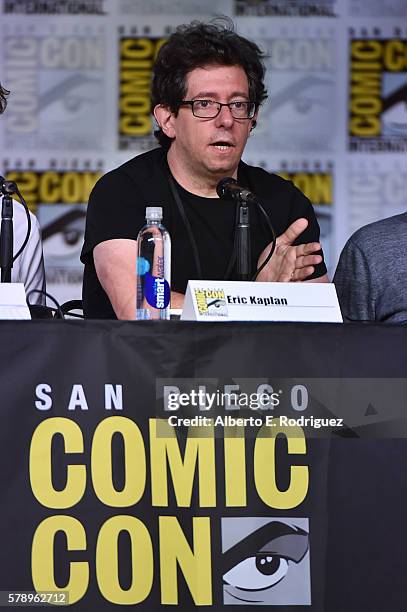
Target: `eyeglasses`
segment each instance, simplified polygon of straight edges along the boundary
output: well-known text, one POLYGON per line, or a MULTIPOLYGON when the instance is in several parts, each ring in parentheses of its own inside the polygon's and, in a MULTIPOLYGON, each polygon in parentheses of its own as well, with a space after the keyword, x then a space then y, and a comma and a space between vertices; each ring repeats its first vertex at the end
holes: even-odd
POLYGON ((242 101, 235 101, 228 103, 222 103, 211 100, 204 100, 181 101, 180 105, 191 105, 193 115, 198 118, 214 118, 218 116, 223 106, 228 106, 233 118, 238 119, 251 119, 254 115, 256 106, 254 102, 242 101))

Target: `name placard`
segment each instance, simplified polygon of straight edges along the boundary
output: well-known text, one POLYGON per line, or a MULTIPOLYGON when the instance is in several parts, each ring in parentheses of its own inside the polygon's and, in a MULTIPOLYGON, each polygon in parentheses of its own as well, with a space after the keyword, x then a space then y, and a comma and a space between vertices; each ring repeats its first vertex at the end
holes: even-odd
POLYGON ((21 283, 0 283, 0 320, 9 319, 31 319, 30 311, 27 305, 24 285, 21 283))
POLYGON ((343 322, 334 284, 330 283, 302 283, 215 281, 194 281, 188 283, 181 320, 213 321, 269 321, 292 322, 343 322))

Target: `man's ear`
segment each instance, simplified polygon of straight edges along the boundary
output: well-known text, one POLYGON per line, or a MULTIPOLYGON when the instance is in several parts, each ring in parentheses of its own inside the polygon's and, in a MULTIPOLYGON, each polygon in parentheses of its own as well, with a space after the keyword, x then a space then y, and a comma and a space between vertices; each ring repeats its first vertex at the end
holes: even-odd
POLYGON ((154 109, 154 116, 157 123, 165 135, 171 139, 175 138, 174 120, 175 116, 173 112, 167 107, 162 105, 156 105, 154 109))
POLYGON ((257 124, 258 114, 258 110, 257 110, 251 121, 250 133, 254 128, 255 128, 257 124))

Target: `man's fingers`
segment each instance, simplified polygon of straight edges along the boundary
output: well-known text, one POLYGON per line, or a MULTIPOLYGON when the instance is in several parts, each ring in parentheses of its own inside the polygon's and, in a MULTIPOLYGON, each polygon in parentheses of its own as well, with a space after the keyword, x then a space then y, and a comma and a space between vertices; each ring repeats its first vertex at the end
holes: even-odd
POLYGON ((312 243, 302 244, 295 247, 294 248, 296 249, 297 257, 305 255, 314 254, 321 250, 321 246, 320 243, 314 242, 312 243))
POLYGON ((298 269, 295 270, 291 279, 291 281, 303 281, 310 277, 314 272, 314 270, 315 270, 313 266, 309 266, 298 269))
POLYGON ((277 244, 281 244, 290 245, 297 239, 308 226, 308 221, 304 218, 300 218, 293 222, 286 230, 286 231, 277 238, 277 244))
POLYGON ((297 258, 295 264, 295 268, 298 269, 303 268, 309 266, 314 266, 322 262, 322 257, 323 256, 311 254, 313 255, 306 255, 298 257, 297 258))

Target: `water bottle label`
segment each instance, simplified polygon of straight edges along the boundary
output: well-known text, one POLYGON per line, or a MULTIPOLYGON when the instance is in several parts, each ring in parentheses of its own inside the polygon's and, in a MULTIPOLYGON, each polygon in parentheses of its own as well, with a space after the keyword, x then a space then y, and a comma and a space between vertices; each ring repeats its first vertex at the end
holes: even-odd
POLYGON ((170 304, 170 287, 168 282, 162 278, 152 276, 148 271, 145 275, 145 296, 149 305, 158 309, 164 309, 170 304))
POLYGON ((150 269, 150 264, 146 258, 142 257, 137 257, 137 273, 140 277, 141 276, 145 275, 150 269))

